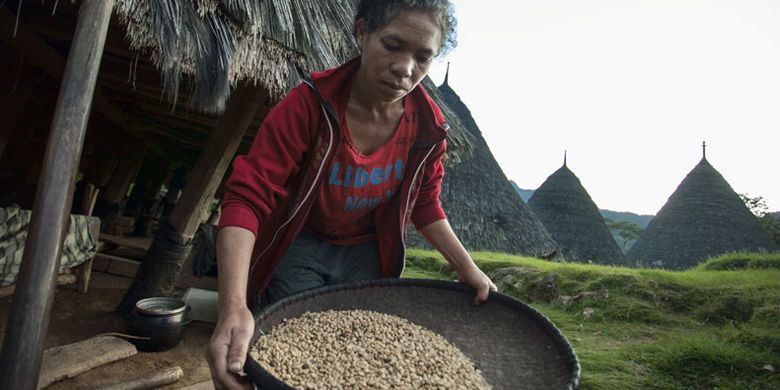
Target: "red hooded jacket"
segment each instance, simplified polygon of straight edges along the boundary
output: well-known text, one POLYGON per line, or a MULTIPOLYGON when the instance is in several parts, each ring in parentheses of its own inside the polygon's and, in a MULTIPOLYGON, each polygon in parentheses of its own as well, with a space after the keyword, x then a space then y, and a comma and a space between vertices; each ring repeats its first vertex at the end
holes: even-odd
MULTIPOLYGON (((339 67, 324 72, 312 74, 312 78, 294 89, 270 111, 260 128, 248 154, 235 158, 231 175, 225 184, 220 227, 235 226, 247 229, 255 234, 256 241, 251 260, 248 288, 248 298, 266 287, 274 269, 303 227, 342 136, 335 101, 339 89, 344 88, 359 66, 361 61, 357 58, 339 67)), ((441 159, 446 149, 445 139, 448 127, 439 108, 426 93, 421 84, 408 94, 421 108, 418 132, 409 156, 400 190, 394 199, 375 210, 376 231, 380 251, 381 273, 382 277, 399 277, 403 270, 405 257, 404 241, 409 220, 419 229, 445 217, 439 201, 443 171, 441 159)))

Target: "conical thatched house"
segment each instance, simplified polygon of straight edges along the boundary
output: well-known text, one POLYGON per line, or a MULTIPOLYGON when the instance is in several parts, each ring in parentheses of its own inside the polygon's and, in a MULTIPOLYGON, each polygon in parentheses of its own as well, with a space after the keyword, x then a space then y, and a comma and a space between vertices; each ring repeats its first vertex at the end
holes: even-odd
POLYGON ((693 267, 709 257, 729 252, 744 251, 774 251, 778 249, 754 216, 735 192, 717 170, 703 157, 693 170, 687 175, 656 216, 652 220, 627 255, 628 262, 639 265, 650 265, 679 270, 693 267))
MULTIPOLYGON (((466 129, 471 132, 475 140, 469 154, 461 156, 460 161, 452 161, 447 165, 442 186, 441 200, 449 221, 459 238, 469 250, 495 251, 548 258, 556 257, 558 250, 557 246, 542 224, 526 206, 504 174, 491 152, 469 110, 452 88, 448 84, 448 76, 439 89, 447 105, 457 113, 466 129)), ((412 245, 425 245, 417 234, 410 238, 412 245)))
POLYGON ((586 262, 592 262, 600 264, 616 264, 622 262, 623 256, 598 209, 576 175, 568 168, 564 156, 564 163, 562 167, 549 176, 528 201, 528 206, 538 217, 561 248, 563 256, 569 261, 586 262))

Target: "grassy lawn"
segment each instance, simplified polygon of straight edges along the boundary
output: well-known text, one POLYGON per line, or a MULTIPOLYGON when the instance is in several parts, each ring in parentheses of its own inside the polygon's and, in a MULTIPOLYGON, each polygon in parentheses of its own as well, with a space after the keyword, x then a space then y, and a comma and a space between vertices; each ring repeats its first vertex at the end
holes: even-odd
MULTIPOLYGON (((497 253, 475 252, 473 258, 491 277, 502 292, 523 300, 550 318, 573 345, 582 365, 582 389, 780 389, 780 255, 731 255, 711 260, 693 270, 676 272, 653 269, 637 269, 570 263, 554 263, 542 260, 497 253), (582 312, 591 308, 593 314, 587 319, 582 312)), ((456 276, 437 252, 412 249, 407 252, 407 266, 403 277, 454 280, 456 276)))

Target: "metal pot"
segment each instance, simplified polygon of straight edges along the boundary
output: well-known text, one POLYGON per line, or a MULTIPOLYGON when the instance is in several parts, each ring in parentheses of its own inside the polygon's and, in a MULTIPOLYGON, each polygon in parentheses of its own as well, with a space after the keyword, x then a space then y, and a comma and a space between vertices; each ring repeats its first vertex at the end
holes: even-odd
POLYGON ((181 300, 176 298, 160 297, 141 299, 136 303, 131 317, 127 323, 127 330, 131 334, 145 339, 131 339, 139 351, 163 351, 173 348, 182 340, 186 326, 192 320, 190 315, 191 309, 181 300))

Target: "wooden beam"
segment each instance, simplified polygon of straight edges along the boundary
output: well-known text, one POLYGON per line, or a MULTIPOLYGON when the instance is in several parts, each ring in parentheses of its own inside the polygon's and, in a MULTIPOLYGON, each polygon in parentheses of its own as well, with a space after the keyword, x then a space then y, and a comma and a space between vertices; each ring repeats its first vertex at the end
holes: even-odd
MULTIPOLYGON (((61 15, 54 15, 48 14, 44 17, 33 17, 27 18, 27 23, 31 24, 37 33, 50 39, 70 43, 73 35, 73 28, 75 24, 71 24, 68 20, 63 22, 61 15)), ((136 55, 128 46, 124 40, 123 26, 118 23, 116 24, 111 24, 109 30, 104 50, 104 54, 111 54, 131 58, 136 55)))
POLYGON ((193 112, 173 112, 166 106, 162 106, 158 104, 138 103, 139 109, 142 109, 150 113, 170 118, 176 120, 182 120, 191 122, 213 129, 218 122, 218 118, 214 117, 209 117, 193 112))
MULTIPOLYGON (((14 36, 14 26, 16 26, 16 16, 4 7, 0 7, 0 39, 22 54, 33 64, 43 70, 48 74, 58 79, 62 79, 65 66, 65 58, 31 29, 20 23, 14 36)), ((123 111, 109 102, 103 94, 101 88, 95 88, 93 95, 96 110, 107 119, 121 128, 130 130, 131 126, 128 118, 123 111)))
POLYGON ((16 31, 16 35, 14 38, 14 27, 17 26, 16 16, 4 7, 0 7, 0 38, 14 49, 23 54, 26 60, 58 79, 62 77, 66 62, 62 55, 28 28, 20 21, 16 31))
POLYGON ((137 300, 152 296, 164 296, 170 294, 181 271, 186 254, 171 259, 171 254, 164 249, 170 246, 171 236, 175 235, 176 244, 187 249, 202 219, 204 210, 210 203, 243 137, 248 125, 263 102, 264 92, 253 86, 246 85, 240 87, 231 94, 226 111, 220 119, 199 157, 180 198, 174 207, 169 218, 171 228, 158 231, 133 284, 126 293, 117 309, 120 313, 128 315, 137 300), (159 234, 173 229, 171 233, 159 234))
POLYGON ((34 84, 29 80, 25 80, 29 72, 23 72, 15 91, 12 86, 7 90, 0 90, 0 95, 3 95, 0 99, 0 118, 3 118, 3 124, 0 128, 0 157, 2 157, 8 143, 11 138, 24 111, 25 103, 34 90, 34 84))
MULTIPOLYGON (((82 0, 73 42, 66 65, 59 98, 55 110, 41 178, 39 183, 17 284, 17 292, 13 299, 0 356, 0 389, 33 389, 37 387, 42 357, 42 345, 48 330, 56 280, 56 274, 68 225, 77 168, 79 161, 104 44, 114 0, 82 0)), ((6 21, 0 21, 0 26, 6 26, 6 21)), ((2 14, 8 14, 3 7, 2 14)))
POLYGON ((203 211, 210 203, 249 125, 263 101, 261 91, 253 86, 241 86, 231 95, 227 109, 216 126, 198 160, 183 191, 181 198, 172 211, 170 219, 177 231, 185 237, 191 238, 195 233, 201 221, 203 211))
POLYGON ((147 118, 153 115, 153 120, 159 123, 163 123, 170 127, 192 129, 200 134, 209 135, 212 133, 218 119, 210 120, 205 120, 201 118, 189 116, 187 117, 180 117, 173 113, 165 111, 163 107, 148 104, 140 101, 136 106, 139 112, 145 113, 147 118))
POLYGON ((132 183, 135 179, 141 167, 147 148, 146 142, 139 140, 131 139, 125 143, 120 151, 117 168, 111 177, 106 188, 103 193, 102 199, 112 206, 120 205, 124 199, 132 183))
POLYGON ((146 125, 150 127, 151 129, 162 137, 173 141, 176 146, 198 151, 203 147, 203 142, 197 140, 193 140, 192 138, 183 136, 168 128, 153 121, 146 117, 146 125))

